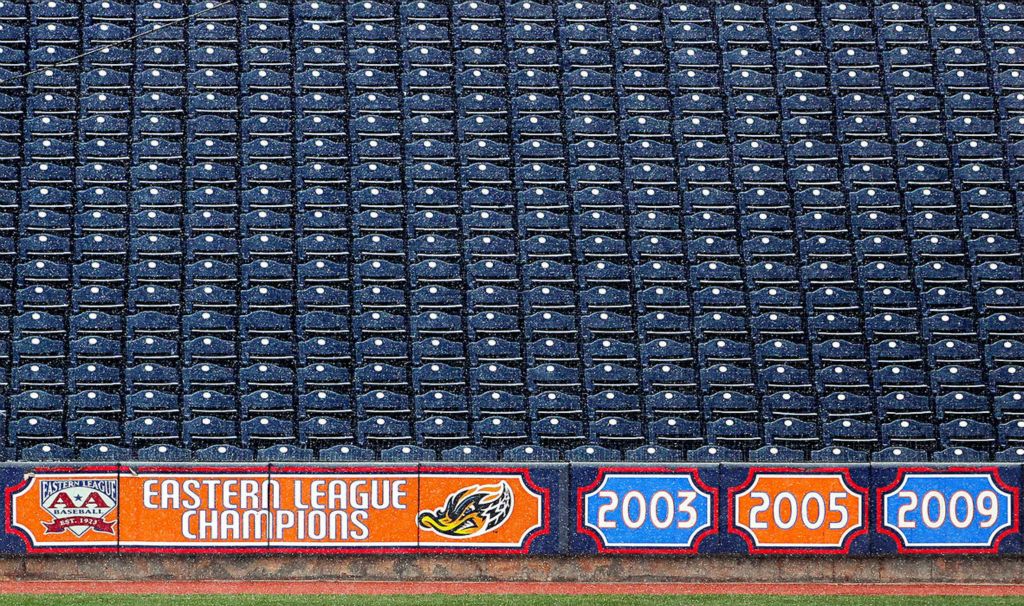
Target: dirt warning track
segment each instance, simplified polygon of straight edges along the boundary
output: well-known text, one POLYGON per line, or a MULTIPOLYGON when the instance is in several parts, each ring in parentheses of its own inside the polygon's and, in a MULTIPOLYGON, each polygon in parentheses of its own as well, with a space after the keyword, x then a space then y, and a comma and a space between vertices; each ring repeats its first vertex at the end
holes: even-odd
POLYGON ((179 595, 193 594, 220 595, 230 594, 305 595, 329 594, 336 595, 496 595, 500 594, 543 595, 685 595, 712 594, 794 595, 969 596, 1024 596, 1024 586, 987 584, 893 584, 735 583, 641 583, 480 582, 271 581, 6 581, 0 585, 0 594, 68 594, 81 593, 156 594, 179 595))

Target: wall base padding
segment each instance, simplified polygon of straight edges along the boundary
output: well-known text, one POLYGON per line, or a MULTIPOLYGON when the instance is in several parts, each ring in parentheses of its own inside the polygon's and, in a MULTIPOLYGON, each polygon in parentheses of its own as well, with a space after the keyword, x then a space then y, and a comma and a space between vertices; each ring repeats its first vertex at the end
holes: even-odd
POLYGON ((792 583, 966 583, 989 584, 1024 583, 1024 558, 1003 556, 853 557, 835 558, 795 557, 588 557, 360 556, 306 556, 283 555, 249 556, 157 555, 80 555, 68 556, 0 557, 0 581, 29 580, 177 581, 182 580, 270 580, 543 582, 548 581, 593 582, 792 583))

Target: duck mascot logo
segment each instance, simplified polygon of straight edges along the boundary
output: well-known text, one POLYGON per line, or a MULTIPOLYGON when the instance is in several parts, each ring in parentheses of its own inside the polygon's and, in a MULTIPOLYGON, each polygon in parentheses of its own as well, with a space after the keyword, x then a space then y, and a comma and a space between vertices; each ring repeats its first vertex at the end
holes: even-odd
POLYGON ((482 535, 498 528, 510 518, 514 505, 514 498, 511 488, 504 480, 498 484, 470 486, 448 496, 443 507, 433 510, 421 511, 418 517, 418 523, 421 528, 429 530, 446 537, 464 539, 482 535))

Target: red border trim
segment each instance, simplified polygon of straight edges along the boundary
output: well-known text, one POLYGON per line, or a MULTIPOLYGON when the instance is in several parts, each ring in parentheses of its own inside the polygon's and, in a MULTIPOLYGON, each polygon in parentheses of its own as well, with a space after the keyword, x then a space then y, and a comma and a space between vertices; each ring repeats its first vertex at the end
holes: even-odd
POLYGON ((748 552, 755 555, 770 554, 848 554, 854 539, 869 532, 870 526, 869 511, 870 487, 861 486, 852 479, 851 468, 823 467, 751 467, 743 484, 728 489, 728 502, 727 517, 729 533, 738 535, 743 538, 748 547, 748 552), (776 548, 756 546, 750 533, 735 524, 735 496, 751 486, 757 475, 804 474, 840 474, 851 491, 859 492, 862 498, 861 509, 861 526, 846 537, 843 546, 835 548, 805 547, 807 548, 794 547, 776 548))
POLYGON ((596 478, 591 484, 577 488, 576 503, 576 533, 592 538, 599 554, 698 554, 700 545, 707 537, 719 533, 719 489, 706 484, 700 477, 700 467, 650 467, 626 467, 602 466, 597 469, 596 478), (709 514, 711 526, 694 535, 692 547, 607 547, 600 535, 585 525, 584 501, 586 496, 600 485, 606 476, 615 473, 647 474, 651 475, 666 474, 690 474, 695 485, 710 495, 709 514))
POLYGON ((270 473, 270 465, 262 465, 242 464, 235 466, 230 465, 222 467, 211 465, 183 466, 153 464, 144 463, 136 466, 125 464, 120 465, 120 471, 140 474, 147 473, 174 473, 179 472, 183 473, 218 474, 227 472, 250 473, 270 473))
POLYGON ((997 466, 973 467, 958 466, 944 468, 918 467, 897 467, 895 480, 886 486, 876 488, 876 531, 880 534, 888 536, 894 540, 897 554, 929 554, 933 555, 954 554, 991 554, 998 553, 1000 545, 1005 538, 1019 532, 1020 503, 1019 489, 1004 482, 997 466), (884 526, 885 493, 897 487, 908 473, 940 474, 947 473, 989 473, 997 486, 1010 494, 1011 502, 1011 525, 1000 532, 995 538, 991 547, 974 548, 940 547, 918 548, 905 546, 902 537, 884 526))

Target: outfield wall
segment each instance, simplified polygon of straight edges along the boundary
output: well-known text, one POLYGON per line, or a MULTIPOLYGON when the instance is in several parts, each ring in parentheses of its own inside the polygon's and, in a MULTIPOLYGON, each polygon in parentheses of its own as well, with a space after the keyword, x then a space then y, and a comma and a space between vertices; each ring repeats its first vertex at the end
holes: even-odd
POLYGON ((947 466, 868 465, 767 467, 747 464, 649 465, 575 464, 485 465, 422 464, 394 465, 286 464, 75 464, 0 464, 3 530, 0 534, 0 555, 57 553, 238 555, 265 558, 290 553, 404 556, 455 554, 462 556, 530 554, 540 562, 629 562, 636 556, 709 554, 731 559, 752 555, 858 556, 852 562, 894 555, 1021 554, 1020 502, 1023 477, 1021 465, 947 466), (578 556, 574 560, 544 556, 578 556))

